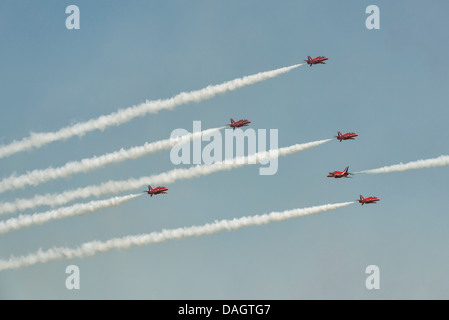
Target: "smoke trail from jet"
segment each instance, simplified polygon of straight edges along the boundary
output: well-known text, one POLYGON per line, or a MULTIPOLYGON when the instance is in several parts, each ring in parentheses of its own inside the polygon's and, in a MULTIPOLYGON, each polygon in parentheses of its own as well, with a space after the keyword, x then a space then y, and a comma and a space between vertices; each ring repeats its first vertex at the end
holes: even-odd
POLYGON ((180 180, 190 179, 210 174, 215 172, 234 169, 249 164, 259 163, 259 162, 291 154, 321 145, 333 139, 326 139, 302 144, 298 144, 283 148, 256 153, 252 155, 244 157, 239 157, 217 163, 205 165, 199 165, 188 168, 173 169, 169 171, 154 175, 140 178, 121 181, 110 181, 97 185, 85 187, 67 191, 57 194, 37 195, 30 199, 17 199, 13 202, 0 203, 0 214, 11 213, 20 210, 24 210, 44 205, 57 206, 65 204, 76 199, 115 193, 132 190, 148 185, 167 184, 180 180))
POLYGON ((55 168, 49 168, 41 170, 34 170, 23 175, 17 176, 11 176, 0 181, 0 193, 13 189, 22 188, 28 185, 35 186, 48 181, 69 176, 77 173, 86 172, 99 168, 111 163, 121 162, 130 159, 135 159, 151 153, 167 149, 179 144, 183 144, 188 142, 211 134, 226 127, 221 127, 198 132, 190 133, 180 137, 167 139, 145 144, 141 146, 136 146, 128 149, 124 149, 92 158, 86 158, 79 161, 68 162, 64 166, 55 168))
POLYGON ((94 255, 98 252, 103 252, 115 249, 128 249, 132 246, 137 245, 139 246, 163 242, 168 240, 213 234, 226 230, 231 231, 250 226, 266 224, 309 215, 322 213, 327 211, 334 210, 353 204, 355 202, 346 202, 342 203, 330 204, 299 209, 288 210, 280 212, 272 212, 267 214, 257 215, 218 221, 199 226, 184 227, 146 234, 131 236, 127 236, 120 238, 114 238, 104 242, 98 241, 87 242, 76 248, 59 247, 55 247, 45 251, 39 250, 35 253, 26 256, 12 257, 8 260, 0 260, 0 270, 15 269, 33 265, 37 263, 47 263, 55 260, 81 258, 90 257, 94 255))
POLYGON ((130 200, 143 195, 143 193, 139 194, 134 194, 118 197, 114 197, 109 199, 92 201, 87 203, 76 204, 68 207, 64 207, 49 211, 30 215, 21 215, 16 218, 12 218, 4 221, 0 221, 0 233, 7 233, 13 230, 16 230, 33 225, 40 225, 52 220, 61 219, 78 215, 82 215, 88 212, 92 213, 97 210, 119 205, 130 200))
POLYGON ((444 166, 449 165, 449 155, 442 155, 438 157, 430 159, 413 161, 406 163, 402 163, 398 164, 375 169, 361 171, 357 173, 377 174, 395 172, 427 168, 444 166))
POLYGON ((182 92, 168 99, 147 101, 138 105, 119 110, 108 115, 103 115, 97 118, 65 127, 55 132, 39 133, 31 133, 30 136, 0 147, 0 158, 8 157, 16 153, 34 148, 38 148, 55 141, 64 140, 74 136, 81 136, 91 131, 98 130, 103 130, 108 127, 113 125, 117 126, 127 122, 137 117, 145 115, 149 113, 156 113, 161 110, 166 109, 170 110, 177 106, 193 102, 198 102, 212 98, 218 94, 222 94, 284 74, 302 65, 301 63, 294 65, 239 78, 216 85, 211 85, 199 90, 187 92, 182 92))

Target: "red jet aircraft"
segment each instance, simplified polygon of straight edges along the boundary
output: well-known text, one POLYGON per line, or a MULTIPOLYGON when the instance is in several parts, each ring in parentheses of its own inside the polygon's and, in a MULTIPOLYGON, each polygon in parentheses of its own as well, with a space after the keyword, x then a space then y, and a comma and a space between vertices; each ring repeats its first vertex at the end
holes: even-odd
POLYGON ((231 118, 230 120, 231 122, 232 123, 227 125, 233 128, 234 131, 236 129, 234 128, 239 128, 244 126, 248 126, 251 122, 251 121, 244 119, 240 120, 236 122, 237 121, 233 121, 235 120, 231 118))
POLYGON ((353 175, 353 174, 348 172, 349 166, 348 166, 343 170, 345 171, 339 171, 329 172, 329 175, 328 173, 327 177, 342 178, 349 178, 348 174, 349 175, 353 175))
POLYGON ((323 56, 319 56, 315 58, 312 59, 311 56, 308 56, 308 60, 304 60, 308 65, 309 63, 310 67, 314 64, 327 64, 324 61, 328 60, 328 57, 323 56))
POLYGON ((165 190, 166 191, 168 191, 168 188, 164 187, 157 187, 153 189, 149 184, 148 187, 148 191, 142 191, 147 193, 152 197, 153 195, 160 194, 166 194, 165 190))
POLYGON ((380 199, 376 197, 371 196, 366 198, 365 198, 361 195, 360 194, 360 199, 358 200, 357 201, 363 205, 366 203, 366 204, 373 203, 377 203, 375 202, 380 201, 380 199))
POLYGON ((343 134, 342 135, 340 131, 338 131, 338 135, 334 137, 336 137, 340 142, 343 140, 355 140, 354 138, 358 136, 358 134, 352 132, 343 134))

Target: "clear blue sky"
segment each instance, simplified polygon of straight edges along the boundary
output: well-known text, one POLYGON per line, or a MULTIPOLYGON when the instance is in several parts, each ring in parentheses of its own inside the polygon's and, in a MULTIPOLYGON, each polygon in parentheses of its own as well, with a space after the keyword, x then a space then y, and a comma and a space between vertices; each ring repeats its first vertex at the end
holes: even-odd
MULTIPOLYGON (((168 137, 174 128, 192 129, 192 121, 201 120, 204 128, 222 126, 230 117, 251 119, 253 128, 279 129, 279 147, 331 137, 339 130, 359 132, 357 141, 335 142, 280 159, 277 175, 259 176, 257 167, 246 167, 168 185, 170 194, 151 198, 140 197, 121 206, 0 235, 0 258, 25 254, 57 246, 74 247, 86 241, 101 240, 185 226, 199 225, 216 220, 353 200, 361 194, 381 197, 377 205, 355 205, 323 214, 229 232, 98 254, 91 258, 60 261, 0 272, 0 299, 341 299, 448 299, 449 237, 447 200, 449 169, 445 167, 379 175, 359 175, 343 180, 325 178, 327 173, 350 165, 350 172, 448 154, 449 146, 447 95, 449 70, 446 14, 449 8, 447 1, 436 1, 426 6, 420 1, 193 1, 45 1, 1 1, 0 6, 0 86, 1 90, 0 143, 6 144, 35 132, 48 132, 151 99, 167 98, 182 91, 198 89, 238 77, 302 62, 307 56, 327 55, 330 59, 327 65, 301 67, 287 74, 198 104, 191 104, 139 118, 121 126, 51 144, 34 151, 20 153, 0 160, 0 178, 38 168, 42 169, 168 137), (81 270, 81 290, 65 289, 65 268, 74 263, 81 270), (80 6, 81 30, 65 29, 65 8, 71 4, 80 6), (365 289, 365 267, 372 264, 380 267, 381 290, 365 289), (365 8, 372 3, 380 7, 380 30, 365 29, 365 8)), ((36 186, 0 194, 0 202, 105 182, 149 175, 173 169, 167 151, 36 186)), ((44 206, 24 213, 47 210, 44 206)))

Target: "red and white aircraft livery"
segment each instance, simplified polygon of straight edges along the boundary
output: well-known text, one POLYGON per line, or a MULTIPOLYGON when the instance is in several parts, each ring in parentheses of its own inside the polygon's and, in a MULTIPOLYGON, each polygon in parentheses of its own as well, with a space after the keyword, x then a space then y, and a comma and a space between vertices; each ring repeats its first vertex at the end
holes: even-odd
POLYGON ((348 174, 349 175, 353 175, 353 174, 348 172, 349 166, 348 166, 343 170, 345 171, 339 171, 329 172, 329 175, 328 173, 327 177, 342 178, 349 178, 348 174))
POLYGON ((251 122, 251 121, 244 119, 237 121, 233 121, 235 120, 231 118, 230 120, 231 122, 232 123, 227 125, 233 128, 234 131, 236 129, 234 128, 239 128, 244 126, 248 126, 251 122))
POLYGON ((149 184, 148 187, 148 191, 142 191, 147 193, 152 197, 153 195, 160 194, 166 194, 166 191, 168 191, 168 188, 160 186, 153 189, 149 184))
POLYGON ((360 194, 360 199, 358 200, 357 201, 363 205, 366 203, 366 204, 373 203, 377 203, 375 202, 380 201, 380 199, 376 197, 371 196, 366 198, 365 198, 361 195, 360 194))
POLYGON ((340 131, 338 131, 338 135, 334 137, 336 137, 340 142, 343 140, 355 140, 354 138, 358 136, 359 135, 353 132, 343 134, 342 135, 340 131))
POLYGON ((308 65, 309 63, 310 67, 314 64, 327 64, 324 61, 328 60, 328 57, 323 56, 319 56, 315 58, 312 59, 311 56, 308 56, 308 60, 304 60, 308 65))

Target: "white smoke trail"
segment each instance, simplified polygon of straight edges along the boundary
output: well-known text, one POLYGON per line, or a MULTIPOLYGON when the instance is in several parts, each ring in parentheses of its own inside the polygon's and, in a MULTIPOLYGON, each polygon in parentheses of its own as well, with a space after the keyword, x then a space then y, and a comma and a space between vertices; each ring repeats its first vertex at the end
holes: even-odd
POLYGON ((39 263, 45 263, 56 260, 91 257, 98 252, 103 252, 114 249, 127 249, 131 246, 135 245, 139 246, 162 242, 173 239, 180 239, 188 237, 199 236, 217 233, 225 230, 230 231, 254 225, 260 225, 289 219, 302 217, 307 215, 316 214, 344 207, 354 203, 355 202, 346 202, 342 203, 330 204, 306 208, 289 210, 281 212, 274 212, 267 214, 250 216, 225 220, 217 221, 200 226, 183 227, 175 229, 163 230, 160 232, 131 236, 127 236, 120 238, 114 238, 104 242, 98 241, 87 242, 74 249, 63 247, 55 247, 45 251, 39 250, 35 253, 26 256, 12 257, 8 260, 0 260, 0 270, 13 269, 29 266, 39 263))
POLYGON ((361 171, 357 173, 377 174, 403 171, 427 168, 436 167, 449 165, 449 155, 442 155, 438 157, 430 159, 413 161, 406 163, 402 163, 398 164, 375 169, 361 171))
POLYGON ((16 230, 33 225, 39 225, 55 219, 61 219, 78 215, 82 215, 87 212, 93 213, 95 211, 101 209, 119 205, 130 200, 143 195, 143 193, 139 194, 134 194, 118 197, 114 197, 109 199, 92 201, 87 203, 76 204, 72 206, 60 208, 46 212, 31 214, 33 215, 21 215, 16 218, 12 218, 4 221, 0 221, 0 234, 9 232, 12 230, 16 230))
POLYGON ((79 161, 68 162, 64 166, 56 168, 49 168, 41 170, 34 170, 23 175, 19 176, 11 176, 0 181, 0 193, 13 189, 22 188, 28 185, 35 186, 48 181, 69 176, 76 173, 85 172, 103 167, 108 164, 119 162, 129 159, 134 159, 152 153, 170 148, 178 144, 183 144, 192 140, 198 139, 203 136, 207 136, 226 127, 221 127, 187 134, 178 138, 167 139, 145 144, 141 146, 136 146, 128 149, 124 149, 92 158, 86 158, 79 161))
POLYGON ((172 109, 177 106, 193 102, 199 102, 213 97, 218 94, 222 94, 281 75, 302 65, 298 64, 287 67, 277 69, 239 78, 216 85, 211 85, 199 90, 187 92, 182 92, 168 99, 147 101, 138 105, 119 110, 108 115, 103 115, 97 118, 63 128, 55 132, 41 133, 31 133, 30 136, 0 147, 0 159, 22 151, 34 148, 39 148, 47 144, 55 141, 64 140, 74 136, 81 136, 91 131, 98 130, 103 130, 108 127, 113 125, 117 126, 127 122, 137 117, 146 115, 148 113, 156 113, 163 109, 172 109))
POLYGON ((13 202, 0 203, 0 214, 11 213, 20 210, 24 210, 44 205, 56 206, 65 204, 75 199, 86 198, 93 196, 97 197, 105 194, 116 193, 132 190, 150 184, 167 184, 183 179, 189 179, 210 174, 216 172, 240 167, 251 163, 255 163, 266 160, 276 158, 280 155, 284 156, 315 147, 332 140, 333 139, 326 139, 302 144, 298 144, 274 150, 257 153, 249 156, 236 158, 223 162, 207 165, 199 165, 188 168, 175 169, 162 173, 150 176, 122 181, 110 181, 94 186, 90 186, 67 191, 57 194, 37 195, 30 199, 17 199, 13 202))

